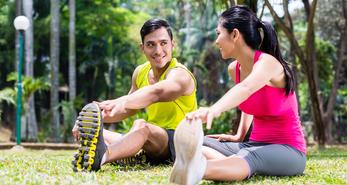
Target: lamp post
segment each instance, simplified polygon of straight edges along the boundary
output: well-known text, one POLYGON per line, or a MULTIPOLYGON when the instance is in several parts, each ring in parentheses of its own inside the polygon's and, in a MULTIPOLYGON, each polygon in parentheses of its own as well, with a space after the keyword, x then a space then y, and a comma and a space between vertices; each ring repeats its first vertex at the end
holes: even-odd
POLYGON ((14 26, 20 33, 20 39, 19 56, 18 75, 18 81, 17 88, 18 86, 17 95, 17 145, 20 145, 21 139, 21 123, 22 103, 22 87, 21 83, 22 63, 22 50, 23 36, 23 32, 29 28, 29 25, 30 23, 28 18, 24 16, 19 16, 15 18, 14 22, 14 26))

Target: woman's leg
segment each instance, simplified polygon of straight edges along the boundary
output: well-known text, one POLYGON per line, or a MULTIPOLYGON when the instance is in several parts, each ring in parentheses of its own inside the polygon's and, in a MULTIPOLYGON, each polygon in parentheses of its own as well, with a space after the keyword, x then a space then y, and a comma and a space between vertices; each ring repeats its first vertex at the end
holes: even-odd
POLYGON ((203 177, 203 179, 209 180, 226 181, 236 181, 243 180, 247 178, 249 174, 249 167, 247 162, 241 157, 235 156, 231 156, 233 157, 226 157, 218 159, 208 160, 207 159, 207 164, 205 173, 203 177))
POLYGON ((290 176, 295 175, 302 174, 305 168, 306 164, 306 155, 295 148, 289 145, 281 144, 266 144, 268 145, 246 148, 240 150, 236 155, 242 157, 247 161, 250 166, 251 171, 250 175, 256 173, 259 175, 284 176, 290 176))
POLYGON ((205 156, 207 160, 214 159, 222 159, 227 158, 226 156, 214 149, 206 146, 202 146, 202 152, 204 156, 205 156))
MULTIPOLYGON (((208 160, 204 178, 205 179, 224 181, 237 180, 241 180, 255 173, 261 175, 288 176, 300 174, 304 171, 306 163, 306 155, 291 146, 287 145, 253 142, 239 144, 241 149, 237 152, 236 156, 232 156, 225 159, 208 160)), ((228 143, 228 147, 233 151, 238 149, 233 144, 228 143)), ((220 144, 214 145, 211 147, 220 146, 220 144)))

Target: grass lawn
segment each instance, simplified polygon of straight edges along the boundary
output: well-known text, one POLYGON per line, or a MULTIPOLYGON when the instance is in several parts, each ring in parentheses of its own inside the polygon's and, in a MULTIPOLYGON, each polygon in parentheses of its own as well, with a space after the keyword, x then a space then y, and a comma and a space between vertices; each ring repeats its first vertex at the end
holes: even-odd
MULTIPOLYGON (((71 161, 75 151, 34 150, 26 150, 21 152, 9 150, 0 150, 0 184, 86 184, 169 184, 169 176, 172 167, 170 165, 154 166, 146 166, 124 167, 105 165, 100 172, 84 173, 73 173, 71 161)), ((211 181, 200 181, 199 184, 347 184, 347 146, 329 147, 325 149, 319 149, 316 147, 308 147, 307 165, 303 175, 291 177, 273 177, 254 175, 249 179, 239 182, 235 182, 223 183, 211 181)))

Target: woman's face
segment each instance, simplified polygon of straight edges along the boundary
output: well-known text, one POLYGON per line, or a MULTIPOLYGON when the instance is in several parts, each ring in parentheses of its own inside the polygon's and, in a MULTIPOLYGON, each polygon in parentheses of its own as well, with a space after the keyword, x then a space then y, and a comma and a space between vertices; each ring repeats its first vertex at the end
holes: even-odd
POLYGON ((233 41, 234 34, 232 33, 229 34, 226 28, 223 27, 219 20, 218 26, 216 30, 218 36, 215 42, 219 47, 219 49, 221 53, 223 59, 227 59, 232 57, 232 53, 235 47, 235 45, 233 41))

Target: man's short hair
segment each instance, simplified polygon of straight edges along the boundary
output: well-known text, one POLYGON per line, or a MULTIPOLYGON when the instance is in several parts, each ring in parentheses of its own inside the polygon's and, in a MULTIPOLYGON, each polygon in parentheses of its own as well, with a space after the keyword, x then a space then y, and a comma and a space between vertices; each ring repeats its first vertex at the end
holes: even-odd
POLYGON ((162 27, 165 27, 171 39, 172 40, 173 40, 173 36, 171 28, 167 22, 165 20, 161 19, 151 19, 147 21, 146 21, 142 27, 140 31, 142 42, 143 44, 144 42, 144 37, 154 31, 162 27))

